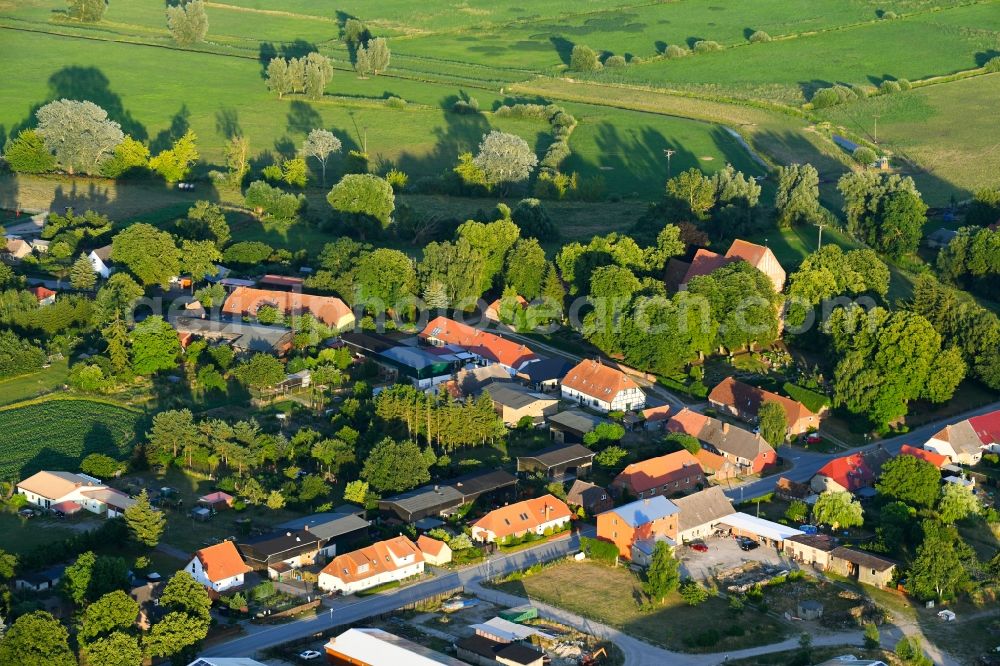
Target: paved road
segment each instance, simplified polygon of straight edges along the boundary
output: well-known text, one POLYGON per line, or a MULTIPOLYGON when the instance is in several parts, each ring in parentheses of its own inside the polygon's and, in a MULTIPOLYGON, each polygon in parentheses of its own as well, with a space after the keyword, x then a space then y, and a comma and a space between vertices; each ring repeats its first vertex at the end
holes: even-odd
MULTIPOLYGON (((1000 401, 959 415, 932 422, 914 429, 908 433, 883 440, 851 451, 868 450, 881 446, 894 455, 898 453, 903 444, 920 446, 945 425, 988 412, 1000 409, 1000 401)), ((779 454, 792 463, 793 467, 781 475, 795 481, 805 483, 831 458, 848 453, 826 454, 814 453, 786 446, 779 449, 779 454)), ((725 491, 732 500, 750 499, 773 491, 778 475, 740 484, 734 484, 725 491)))
MULTIPOLYGON (((455 572, 439 574, 422 582, 392 592, 361 598, 351 598, 343 602, 336 602, 333 607, 321 614, 277 626, 245 625, 246 635, 207 648, 201 656, 220 657, 252 657, 261 650, 285 642, 309 636, 334 627, 348 624, 391 612, 408 604, 501 575, 525 569, 536 563, 564 557, 579 549, 579 536, 574 534, 565 538, 506 555, 495 556, 487 563, 455 572)), ((594 536, 594 528, 588 527, 581 532, 585 536, 594 536)))

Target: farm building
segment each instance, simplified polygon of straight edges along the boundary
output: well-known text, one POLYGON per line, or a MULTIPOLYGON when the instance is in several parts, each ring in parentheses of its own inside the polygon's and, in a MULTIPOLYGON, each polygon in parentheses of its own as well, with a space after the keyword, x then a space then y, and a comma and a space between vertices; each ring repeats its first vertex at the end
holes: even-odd
POLYGON ((607 423, 606 419, 587 413, 581 410, 573 409, 559 412, 549 418, 549 427, 551 436, 554 441, 561 443, 581 443, 586 434, 593 431, 600 423, 607 423))
POLYGON ((544 423, 546 418, 558 412, 559 406, 559 399, 548 395, 534 392, 514 383, 495 383, 488 386, 484 389, 493 401, 494 409, 507 425, 512 426, 519 425, 523 419, 530 419, 531 423, 536 425, 544 423))
POLYGON ((888 587, 891 583, 895 572, 895 563, 891 561, 872 554, 844 547, 838 547, 830 552, 830 570, 840 575, 855 579, 861 583, 880 588, 888 587))
POLYGON ((526 456, 518 456, 517 461, 517 472, 522 473, 542 473, 550 480, 562 480, 569 478, 587 476, 591 468, 595 454, 592 450, 579 444, 569 444, 550 447, 526 456))
POLYGON ((319 540, 319 556, 326 558, 335 556, 338 550, 342 551, 355 546, 368 537, 369 522, 352 513, 330 512, 325 512, 294 519, 278 525, 277 530, 303 530, 307 531, 319 540))
POLYGON ((480 666, 542 666, 546 654, 534 648, 517 642, 502 642, 477 634, 460 639, 455 644, 457 656, 469 663, 480 666))
POLYGON ((611 483, 611 490, 641 499, 657 495, 670 496, 689 492, 694 489, 704 487, 706 483, 705 475, 698 461, 689 451, 681 450, 628 465, 611 483))
POLYGON ((699 492, 672 500, 679 510, 676 542, 687 542, 711 536, 720 522, 728 516, 734 513, 734 509, 731 503, 720 486, 714 486, 699 492))
POLYGON ((718 522, 719 526, 728 528, 733 536, 741 536, 755 539, 766 545, 772 545, 779 551, 783 549, 785 541, 791 537, 804 534, 801 530, 796 529, 741 512, 736 512, 722 518, 718 522))
POLYGON ((523 381, 532 389, 548 392, 559 392, 560 382, 573 366, 563 358, 544 358, 526 366, 517 374, 517 378, 523 381))
POLYGON ((259 309, 265 305, 272 306, 285 315, 299 315, 308 313, 331 328, 343 330, 353 326, 355 319, 353 312, 341 299, 335 297, 310 295, 302 293, 259 289, 247 287, 238 287, 229 294, 222 308, 222 313, 236 317, 255 317, 259 309))
POLYGON ((726 254, 722 255, 703 248, 697 250, 690 264, 674 260, 671 271, 679 273, 681 269, 686 269, 679 283, 679 288, 683 288, 695 277, 707 275, 724 266, 741 260, 745 261, 766 275, 771 281, 775 291, 779 293, 783 290, 786 274, 773 252, 767 247, 738 239, 734 240, 726 254))
POLYGON ((228 344, 238 353, 269 353, 280 355, 287 353, 292 347, 293 332, 288 328, 276 326, 267 326, 255 323, 232 321, 234 322, 183 316, 177 316, 169 321, 181 336, 198 337, 210 341, 216 341, 228 344))
POLYGON ((501 496, 512 495, 518 478, 503 470, 491 470, 491 471, 474 473, 453 479, 441 484, 424 486, 395 496, 380 500, 378 505, 380 511, 395 513, 404 522, 413 522, 424 517, 442 515, 464 504, 472 502, 481 496, 489 496, 495 499, 501 496))
POLYGON ((667 424, 667 431, 684 433, 696 438, 706 447, 735 466, 738 473, 743 474, 758 473, 775 464, 777 456, 773 448, 759 435, 685 408, 672 417, 667 424))
POLYGON ((659 495, 614 508, 597 516, 597 538, 613 543, 617 546, 621 557, 631 559, 633 554, 633 545, 641 541, 668 539, 673 544, 677 534, 679 508, 675 504, 661 495, 659 495))
POLYGON ((84 509, 90 512, 112 518, 122 515, 124 511, 135 503, 134 499, 115 489, 107 487, 97 479, 88 475, 59 471, 41 471, 18 483, 16 487, 19 494, 24 495, 30 504, 66 515, 72 514, 84 509))
POLYGON ((404 664, 408 666, 469 666, 464 662, 432 650, 379 629, 369 628, 351 628, 328 641, 325 646, 327 663, 337 666, 398 666, 404 664))

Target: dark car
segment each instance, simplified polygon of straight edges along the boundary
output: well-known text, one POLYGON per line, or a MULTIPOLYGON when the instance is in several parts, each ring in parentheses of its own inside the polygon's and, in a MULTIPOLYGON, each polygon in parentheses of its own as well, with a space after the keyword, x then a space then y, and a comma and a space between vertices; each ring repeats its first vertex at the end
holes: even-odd
POLYGON ((745 537, 739 537, 738 540, 739 547, 744 551, 749 551, 758 548, 760 544, 756 541, 752 539, 745 537))

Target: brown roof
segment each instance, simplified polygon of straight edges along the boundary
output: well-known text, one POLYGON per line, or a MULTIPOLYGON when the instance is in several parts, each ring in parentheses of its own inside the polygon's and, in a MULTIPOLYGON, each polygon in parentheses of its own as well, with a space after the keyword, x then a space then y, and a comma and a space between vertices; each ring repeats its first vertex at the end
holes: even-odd
POLYGON ((423 562, 423 554, 414 542, 404 536, 398 536, 391 539, 378 542, 367 547, 336 556, 321 572, 335 577, 346 583, 359 581, 400 568, 396 563, 394 558, 401 559, 412 554, 413 561, 403 566, 409 566, 414 563, 423 562), (364 571, 358 570, 365 565, 369 568, 364 571))
POLYGON ((727 259, 743 259, 762 272, 771 279, 776 291, 780 292, 784 285, 786 274, 774 254, 769 248, 742 240, 735 239, 726 254, 727 259))
POLYGON ((304 284, 304 279, 299 277, 294 277, 271 274, 265 274, 257 283, 261 285, 282 286, 294 287, 299 286, 304 284))
POLYGON ((689 451, 683 449, 672 453, 628 465, 615 479, 612 485, 630 488, 630 492, 637 493, 644 492, 692 475, 703 475, 703 471, 697 460, 689 451))
POLYGON ((681 282, 682 285, 686 285, 695 277, 707 275, 732 262, 722 255, 703 248, 697 251, 684 277, 681 282))
POLYGON ((517 370, 526 363, 537 360, 537 356, 525 345, 444 317, 437 317, 429 323, 419 335, 422 339, 439 341, 444 344, 452 344, 463 348, 479 356, 517 370))
POLYGON ((83 486, 96 485, 91 481, 79 475, 70 472, 58 471, 41 471, 18 483, 17 487, 37 495, 53 500, 60 498, 83 486))
POLYGON ((845 547, 838 547, 830 551, 833 557, 851 562, 865 568, 870 568, 879 571, 884 571, 894 567, 895 563, 889 560, 873 555, 869 553, 845 547))
POLYGON ((492 533, 499 539, 518 533, 534 529, 544 523, 563 518, 569 518, 572 514, 566 503, 549 493, 540 497, 529 499, 491 511, 473 525, 492 533))
POLYGON ((799 543, 812 548, 826 552, 832 552, 836 547, 836 541, 832 536, 825 534, 800 534, 789 537, 789 541, 799 543))
POLYGON ((730 376, 718 384, 708 396, 709 402, 720 404, 735 408, 741 413, 757 414, 762 404, 766 402, 776 402, 781 405, 785 413, 788 425, 797 424, 801 419, 817 416, 800 402, 739 381, 730 376))
POLYGON ((810 486, 805 483, 796 482, 785 477, 780 477, 776 484, 776 493, 795 499, 804 499, 812 493, 810 486))
POLYGON ((572 389, 589 396, 610 403, 618 393, 626 390, 639 388, 635 381, 623 372, 594 360, 584 360, 569 371, 562 382, 562 386, 572 389))
POLYGON ((311 295, 293 292, 257 289, 248 287, 237 287, 225 301, 222 311, 227 314, 239 316, 246 315, 254 315, 262 305, 271 305, 286 314, 297 314, 307 312, 329 326, 340 326, 354 321, 353 311, 340 299, 335 297, 311 295))
POLYGON ((57 292, 50 290, 43 286, 37 286, 31 290, 36 299, 40 301, 50 297, 55 296, 57 292))
POLYGON ((445 542, 424 535, 420 535, 417 540, 416 545, 422 553, 432 556, 436 556, 440 554, 446 546, 445 542))
POLYGON ((663 406, 647 408, 642 411, 642 414, 645 418, 647 422, 654 422, 667 420, 671 409, 669 405, 663 405, 663 406))
POLYGON ((227 579, 240 574, 251 572, 251 567, 245 564, 233 541, 223 541, 221 543, 198 550, 194 555, 201 563, 207 577, 213 583, 227 579))
POLYGON ((679 509, 678 530, 683 531, 713 522, 735 512, 731 502, 725 494, 721 486, 713 486, 699 492, 672 500, 679 509))
POLYGON ((606 496, 607 492, 604 488, 576 478, 567 494, 567 503, 575 505, 582 506, 586 504, 589 496, 591 502, 600 501, 601 496, 606 496))
POLYGON ((724 457, 702 447, 694 456, 698 461, 703 470, 708 474, 713 474, 723 469, 728 465, 732 465, 724 457))
POLYGON ((762 453, 774 450, 771 446, 759 435, 685 408, 669 420, 666 428, 671 432, 683 432, 711 445, 720 452, 753 461, 762 453))

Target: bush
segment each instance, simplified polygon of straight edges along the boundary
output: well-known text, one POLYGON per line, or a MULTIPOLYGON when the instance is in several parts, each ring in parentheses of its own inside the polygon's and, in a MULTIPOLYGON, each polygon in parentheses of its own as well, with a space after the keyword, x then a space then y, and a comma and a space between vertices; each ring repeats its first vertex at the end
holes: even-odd
POLYGON ((16 173, 44 173, 55 169, 55 158, 45 147, 41 136, 34 130, 22 130, 16 138, 8 140, 4 148, 4 158, 9 168, 16 173))
POLYGON ((700 40, 694 44, 693 49, 695 53, 708 53, 722 50, 722 46, 717 42, 709 40, 700 40))
POLYGON ((770 35, 766 32, 758 30, 751 34, 748 40, 751 43, 761 43, 770 42, 772 39, 770 35))
POLYGON ((572 50, 569 68, 575 72, 589 73, 599 71, 602 66, 595 51, 587 46, 580 44, 576 44, 572 50))
POLYGON ((877 156, 874 150, 866 146, 859 146, 854 151, 852 155, 853 159, 859 164, 865 166, 871 165, 875 160, 877 156))
POLYGON ((392 109, 405 109, 407 105, 406 100, 396 96, 389 96, 385 101, 385 106, 392 109))
POLYGON ((618 68, 625 67, 627 63, 624 57, 620 55, 614 55, 607 58, 604 63, 604 67, 614 68, 618 68))
POLYGON ((710 592, 694 580, 687 580, 679 587, 679 593, 683 600, 690 606, 696 606, 707 601, 710 596, 710 592))
POLYGON ((580 537, 580 550, 593 560, 612 564, 616 563, 619 555, 618 547, 615 544, 589 537, 580 537))
POLYGON ((830 405, 830 400, 828 396, 819 393, 790 382, 786 382, 782 388, 790 397, 802 403, 809 410, 817 413, 830 405))
POLYGON ((879 93, 884 95, 885 94, 890 94, 900 92, 901 88, 900 84, 894 80, 884 80, 879 87, 879 93))
POLYGON ((985 63, 983 67, 984 71, 992 73, 996 72, 1000 72, 1000 56, 995 56, 989 60, 985 63))
POLYGON ((385 176, 385 180, 390 184, 394 191, 399 191, 405 188, 408 182, 408 174, 394 168, 388 171, 385 176))
POLYGON ((260 214, 279 219, 294 219, 304 203, 304 197, 285 192, 262 181, 254 181, 248 188, 245 198, 245 205, 260 214))
POLYGON ((452 111, 461 114, 477 114, 480 110, 480 106, 478 100, 471 96, 468 100, 462 99, 457 100, 452 106, 452 111))
POLYGON ((898 18, 898 16, 895 12, 891 11, 886 11, 881 14, 881 19, 886 20, 893 20, 898 18))
POLYGON ((690 52, 684 47, 677 45, 670 45, 665 49, 664 54, 665 58, 672 59, 687 56, 690 52))
POLYGON ((902 91, 906 91, 912 89, 912 83, 907 79, 898 79, 897 82, 899 86, 902 91))
POLYGON ((836 92, 831 88, 823 88, 816 91, 813 95, 810 101, 814 109, 818 109, 827 108, 839 104, 840 100, 836 92))

